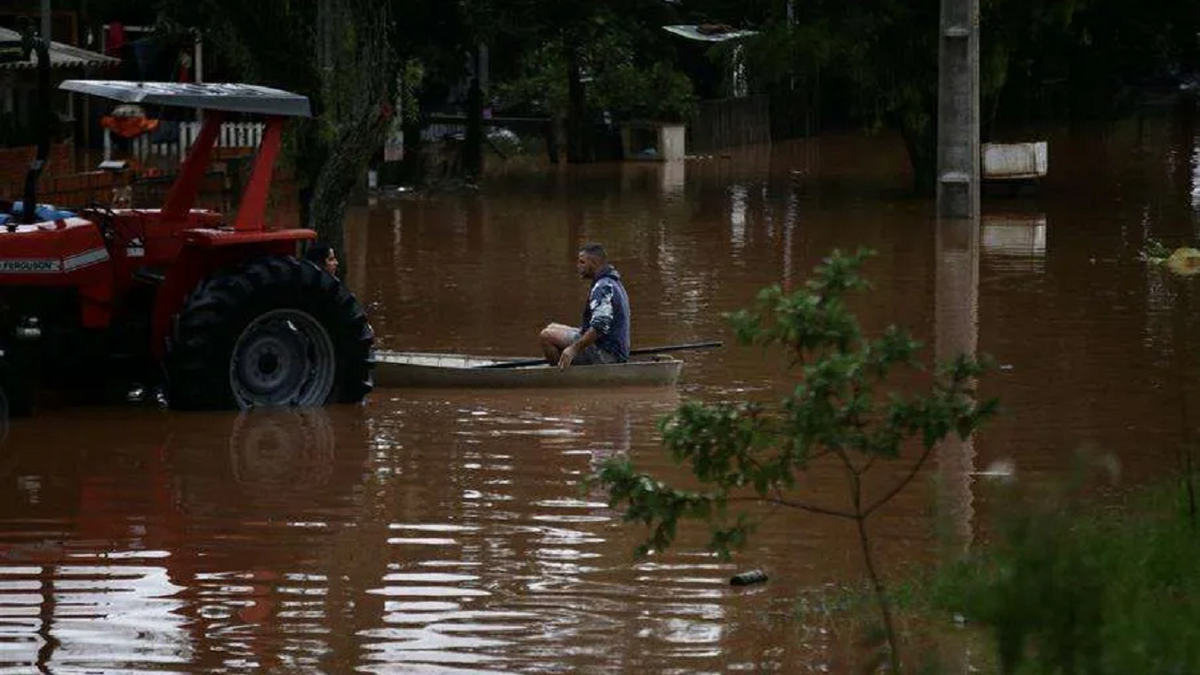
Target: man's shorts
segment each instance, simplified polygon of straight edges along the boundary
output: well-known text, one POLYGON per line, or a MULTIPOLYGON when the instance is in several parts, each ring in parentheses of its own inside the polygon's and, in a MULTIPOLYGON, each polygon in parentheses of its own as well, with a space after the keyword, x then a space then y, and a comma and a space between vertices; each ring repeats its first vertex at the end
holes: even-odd
MULTIPOLYGON (((575 356, 571 365, 594 365, 619 363, 620 359, 615 355, 602 349, 593 343, 575 356)), ((574 343, 581 339, 582 333, 577 329, 572 329, 570 336, 571 342, 574 343)))

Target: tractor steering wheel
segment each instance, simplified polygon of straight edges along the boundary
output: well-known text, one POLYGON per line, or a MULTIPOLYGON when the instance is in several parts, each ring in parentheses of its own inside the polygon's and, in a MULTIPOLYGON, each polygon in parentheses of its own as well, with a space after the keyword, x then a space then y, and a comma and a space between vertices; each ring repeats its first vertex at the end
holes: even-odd
POLYGON ((97 222, 103 236, 107 239, 111 239, 115 231, 116 213, 108 206, 97 201, 93 201, 88 204, 87 209, 99 214, 97 222))

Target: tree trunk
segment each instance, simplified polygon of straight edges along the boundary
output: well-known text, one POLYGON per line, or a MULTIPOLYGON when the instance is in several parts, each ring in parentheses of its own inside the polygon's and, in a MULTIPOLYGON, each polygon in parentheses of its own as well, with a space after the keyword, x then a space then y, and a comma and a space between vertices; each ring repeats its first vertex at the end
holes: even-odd
POLYGON ((477 181, 483 172, 483 140, 482 119, 483 97, 480 69, 480 51, 475 47, 472 51, 472 71, 468 96, 467 124, 465 142, 463 146, 462 167, 466 178, 470 181, 477 181))
POLYGON ((418 117, 414 119, 406 119, 403 124, 404 143, 404 154, 401 171, 401 181, 410 185, 419 186, 423 184, 425 175, 424 159, 422 153, 421 135, 422 123, 418 117))
POLYGON ((568 163, 580 163, 586 161, 584 156, 585 102, 585 96, 580 63, 580 58, 577 47, 571 46, 569 50, 568 59, 568 96, 567 137, 568 163))
POLYGON ((901 119, 897 125, 903 139, 913 174, 913 189, 916 194, 922 196, 932 196, 936 194, 937 153, 936 122, 919 126, 906 124, 901 119))
POLYGON ((344 219, 349 197, 376 150, 382 144, 387 128, 387 121, 381 118, 375 110, 363 110, 358 119, 346 124, 333 145, 312 189, 313 198, 308 213, 309 226, 340 255, 344 253, 344 219))
POLYGON ((296 119, 291 126, 295 147, 293 159, 293 168, 297 185, 299 227, 310 227, 313 222, 312 213, 315 186, 327 156, 328 148, 322 141, 319 127, 315 119, 296 119))
POLYGON ((301 172, 312 195, 306 210, 306 224, 340 255, 344 256, 344 219, 349 198, 377 150, 383 146, 390 120, 382 111, 393 101, 397 65, 389 43, 389 19, 386 8, 379 8, 368 0, 334 3, 323 0, 319 32, 325 37, 319 60, 322 104, 318 121, 300 141, 301 172))

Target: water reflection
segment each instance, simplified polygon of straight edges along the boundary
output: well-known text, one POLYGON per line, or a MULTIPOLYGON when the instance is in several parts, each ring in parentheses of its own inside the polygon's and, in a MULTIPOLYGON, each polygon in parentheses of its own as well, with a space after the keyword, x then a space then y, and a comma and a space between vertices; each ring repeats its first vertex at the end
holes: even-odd
POLYGON ((607 458, 625 456, 654 441, 648 433, 658 417, 674 407, 680 399, 675 391, 610 392, 582 390, 550 393, 490 394, 485 398, 469 392, 409 392, 377 413, 375 435, 387 449, 376 458, 390 478, 387 490, 399 492, 389 527, 389 542, 396 549, 388 573, 371 593, 386 598, 383 626, 366 633, 372 671, 448 669, 490 673, 514 666, 528 673, 557 669, 564 660, 580 668, 599 667, 608 673, 660 663, 719 658, 724 632, 725 575, 708 555, 683 554, 677 559, 636 564, 630 581, 631 534, 607 509, 603 492, 580 492, 582 480, 607 458), (404 498, 415 486, 422 486, 419 501, 404 498), (445 455, 427 455, 432 447, 446 447, 445 455), (454 515, 446 520, 432 520, 438 513, 454 515), (433 439, 445 437, 451 443, 434 445, 433 439), (431 484, 430 471, 442 478, 431 484))
POLYGON ((729 188, 730 192, 730 243, 735 251, 744 247, 746 243, 747 207, 748 190, 745 185, 734 185, 729 188))
POLYGON ((662 162, 661 172, 662 176, 661 185, 662 194, 669 199, 676 199, 682 197, 686 184, 687 162, 683 160, 662 162))
MULTIPOLYGON (((1192 208, 1200 215, 1200 136, 1196 136, 1194 140, 1194 147, 1191 159, 1192 174, 1191 197, 1192 208)), ((1195 235, 1200 236, 1200 231, 1197 231, 1195 235)))
POLYGON ((362 441, 353 437, 350 419, 339 417, 340 440, 326 410, 311 410, 227 416, 149 414, 122 421, 120 430, 92 411, 73 412, 66 431, 52 422, 33 419, 13 432, 10 448, 18 453, 12 475, 25 490, 6 492, 0 505, 3 527, 0 537, 0 627, 8 647, 0 651, 0 667, 35 667, 48 673, 70 668, 134 671, 220 666, 227 673, 285 660, 299 663, 328 649, 300 617, 321 594, 329 571, 301 572, 321 549, 312 532, 330 529, 331 500, 342 500, 363 475, 362 441), (62 442, 79 423, 90 427, 98 437, 62 442), (287 538, 303 540, 309 551, 297 557, 287 538), (226 452, 214 452, 212 436, 217 435, 226 452), (33 451, 47 443, 58 450, 50 454, 33 451), (321 510, 321 517, 305 517, 310 508, 321 510))
MULTIPOLYGON (((939 220, 936 241, 936 276, 935 355, 938 361, 950 361, 961 355, 975 357, 978 339, 979 233, 979 221, 973 219, 959 220, 939 220)), ((975 454, 973 438, 961 439, 952 433, 937 448, 938 510, 941 527, 944 555, 952 558, 965 553, 973 537, 972 523, 974 512, 971 484, 975 454)))
POLYGON ((982 218, 982 232, 980 245, 983 253, 987 256, 991 265, 1001 273, 1039 274, 1045 271, 1047 216, 1043 213, 1024 214, 1018 213, 984 214, 982 218))
POLYGON ((230 461, 233 479, 246 495, 276 495, 294 491, 301 494, 309 494, 327 484, 335 466, 336 438, 329 416, 319 409, 264 411, 238 416, 229 437, 230 461))
MULTIPOLYGON (((1000 224, 985 219, 981 233, 980 221, 975 219, 949 220, 938 221, 936 237, 935 358, 943 363, 961 356, 976 357, 979 328, 979 274, 981 238, 986 242, 988 227, 1017 228, 1007 219, 1000 224)), ((952 431, 936 448, 936 505, 939 557, 943 562, 953 562, 966 554, 975 536, 975 509, 973 489, 976 455, 974 435, 961 439, 952 431)), ((938 638, 939 666, 947 672, 968 672, 973 671, 971 653, 960 636, 949 633, 938 638)), ((1019 249, 1023 255, 1026 251, 1022 245, 1019 249)))

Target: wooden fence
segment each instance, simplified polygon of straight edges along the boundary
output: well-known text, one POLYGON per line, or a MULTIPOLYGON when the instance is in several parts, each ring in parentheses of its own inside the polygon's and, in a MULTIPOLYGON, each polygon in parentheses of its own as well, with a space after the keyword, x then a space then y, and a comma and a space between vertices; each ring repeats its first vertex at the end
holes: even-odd
POLYGON ((770 96, 762 96, 709 100, 700 102, 698 114, 688 127, 687 150, 689 154, 704 154, 727 148, 771 143, 770 96))
MULTIPOLYGON (((164 122, 157 133, 144 135, 131 140, 131 154, 143 163, 153 158, 162 158, 176 163, 182 161, 188 151, 198 138, 201 126, 200 122, 164 122)), ((251 150, 260 146, 265 127, 264 123, 248 122, 222 123, 215 148, 224 149, 242 149, 251 150)))

